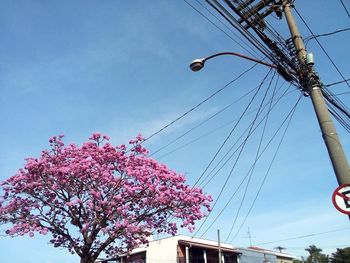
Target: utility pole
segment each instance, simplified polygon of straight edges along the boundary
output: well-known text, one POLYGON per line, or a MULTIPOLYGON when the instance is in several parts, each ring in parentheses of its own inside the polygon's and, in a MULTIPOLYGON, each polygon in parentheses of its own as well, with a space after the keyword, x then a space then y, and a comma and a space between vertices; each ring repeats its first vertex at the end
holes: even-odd
POLYGON ((282 3, 284 12, 294 45, 297 53, 297 57, 300 63, 301 68, 300 73, 305 76, 299 76, 305 80, 305 86, 311 98, 321 131, 330 157, 337 180, 339 185, 348 184, 350 183, 350 176, 349 165, 344 152, 338 136, 335 127, 331 118, 323 96, 321 84, 317 75, 313 67, 314 62, 311 54, 308 55, 294 18, 291 11, 291 5, 289 0, 283 0, 282 3))
POLYGON ((248 228, 248 233, 247 231, 250 243, 250 246, 252 246, 252 240, 251 235, 250 228, 248 228))
MULTIPOLYGON (((265 55, 273 64, 277 68, 277 72, 287 81, 293 84, 305 94, 310 96, 328 153, 339 185, 342 186, 350 184, 350 172, 349 165, 326 104, 327 97, 323 86, 316 72, 313 67, 314 63, 313 54, 308 54, 292 13, 293 0, 204 0, 210 5, 233 27, 239 31, 252 45, 265 55), (290 39, 286 40, 275 34, 264 18, 274 12, 280 20, 284 12, 291 35, 290 39)), ((191 65, 192 70, 198 70, 204 65, 205 59, 194 61, 197 64, 191 65)), ((214 54, 208 58, 215 57, 214 54)))
POLYGON ((222 263, 222 257, 221 248, 220 235, 220 231, 218 228, 217 232, 218 244, 218 263, 222 263))
POLYGON ((215 9, 250 42, 270 59, 277 67, 277 71, 288 81, 295 84, 304 92, 310 96, 328 152, 339 185, 350 184, 350 174, 349 165, 344 152, 326 104, 322 91, 322 86, 318 76, 313 68, 314 63, 312 54, 307 54, 304 44, 291 11, 291 0, 205 0, 215 9), (281 19, 284 11, 291 35, 291 39, 296 53, 296 55, 290 46, 288 51, 282 47, 283 43, 267 30, 268 25, 263 19, 268 16, 273 12, 281 19), (271 51, 269 52, 261 48, 263 44, 271 51), (229 8, 233 13, 228 11, 229 8))

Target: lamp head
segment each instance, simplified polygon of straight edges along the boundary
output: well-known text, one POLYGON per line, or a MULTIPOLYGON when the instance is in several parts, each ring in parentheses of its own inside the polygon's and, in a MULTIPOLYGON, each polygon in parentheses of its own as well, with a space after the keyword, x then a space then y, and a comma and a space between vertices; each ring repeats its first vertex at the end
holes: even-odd
POLYGON ((200 70, 204 67, 205 59, 203 58, 201 59, 196 59, 191 62, 190 66, 191 70, 195 72, 200 70))

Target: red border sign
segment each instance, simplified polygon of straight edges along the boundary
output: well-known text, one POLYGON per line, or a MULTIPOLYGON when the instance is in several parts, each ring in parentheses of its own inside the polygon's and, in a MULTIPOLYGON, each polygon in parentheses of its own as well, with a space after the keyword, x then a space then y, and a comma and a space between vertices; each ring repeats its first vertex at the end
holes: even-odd
POLYGON ((350 184, 343 184, 336 188, 332 196, 332 200, 333 204, 338 211, 345 214, 350 215, 350 184))

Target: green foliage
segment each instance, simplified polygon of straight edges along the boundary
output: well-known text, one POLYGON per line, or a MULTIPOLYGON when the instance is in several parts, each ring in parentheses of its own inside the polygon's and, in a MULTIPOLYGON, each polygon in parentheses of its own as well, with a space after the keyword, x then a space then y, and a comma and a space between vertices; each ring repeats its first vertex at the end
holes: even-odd
POLYGON ((330 262, 333 263, 350 263, 350 247, 348 247, 341 249, 337 248, 337 251, 333 253, 332 254, 330 258, 330 262))
POLYGON ((314 245, 310 245, 309 247, 305 249, 309 254, 309 255, 306 260, 302 259, 302 260, 295 259, 294 258, 293 263, 350 263, 350 247, 342 248, 337 248, 336 252, 333 253, 329 256, 322 253, 322 249, 321 249, 314 245))
POLYGON ((306 260, 306 263, 329 263, 329 259, 328 256, 322 253, 322 249, 321 249, 314 245, 310 245, 309 248, 304 249, 308 252, 309 252, 309 255, 306 260))

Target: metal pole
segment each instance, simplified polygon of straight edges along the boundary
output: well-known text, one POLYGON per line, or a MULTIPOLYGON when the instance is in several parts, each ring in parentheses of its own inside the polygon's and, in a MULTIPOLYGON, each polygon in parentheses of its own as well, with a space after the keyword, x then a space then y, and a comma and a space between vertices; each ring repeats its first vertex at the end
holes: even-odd
POLYGON ((204 263, 207 263, 207 255, 206 250, 203 250, 203 255, 204 263))
POLYGON ((335 174, 339 185, 350 183, 350 172, 348 162, 339 139, 334 125, 331 118, 321 90, 322 88, 319 81, 313 81, 313 76, 315 76, 312 66, 307 66, 306 59, 307 53, 302 39, 291 11, 289 0, 283 0, 283 8, 291 35, 293 40, 301 67, 305 68, 306 75, 308 79, 307 90, 310 95, 323 137, 332 163, 335 174))
POLYGON ((189 254, 189 247, 186 246, 185 249, 185 254, 186 260, 185 261, 186 263, 190 263, 189 254))
POLYGON ((220 231, 218 228, 217 232, 218 242, 218 261, 219 259, 218 263, 222 263, 221 249, 220 238, 220 231))

